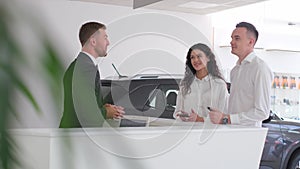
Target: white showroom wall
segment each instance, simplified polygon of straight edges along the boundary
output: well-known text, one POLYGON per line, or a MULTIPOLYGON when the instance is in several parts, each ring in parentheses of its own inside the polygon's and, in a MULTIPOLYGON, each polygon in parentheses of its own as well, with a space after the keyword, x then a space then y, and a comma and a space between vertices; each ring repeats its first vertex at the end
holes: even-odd
POLYGON ((242 21, 246 21, 254 24, 260 33, 258 41, 256 45, 256 51, 262 59, 266 61, 270 67, 274 72, 289 73, 300 73, 300 68, 298 64, 300 61, 300 24, 300 15, 296 12, 300 2, 296 0, 289 0, 285 1, 277 0, 270 0, 268 1, 254 4, 229 10, 211 14, 214 32, 214 49, 221 61, 222 68, 228 71, 236 64, 237 56, 232 55, 230 45, 232 31, 237 23, 242 21), (293 22, 297 25, 288 25, 288 22, 293 22))
POLYGON ((111 65, 113 62, 119 69, 122 74, 131 75, 138 73, 152 72, 154 71, 164 73, 178 73, 182 74, 184 70, 185 55, 189 47, 195 43, 200 42, 209 44, 213 41, 212 32, 211 20, 209 16, 205 16, 173 12, 140 9, 134 10, 128 7, 113 6, 94 3, 63 0, 56 0, 52 1, 46 0, 16 0, 10 1, 15 3, 12 8, 21 20, 21 24, 14 27, 17 36, 23 44, 25 49, 29 54, 33 66, 31 70, 26 70, 22 75, 37 101, 42 110, 42 114, 37 114, 35 109, 32 106, 21 94, 15 102, 18 113, 18 121, 14 117, 11 124, 12 127, 32 128, 30 127, 58 127, 63 108, 62 96, 55 98, 62 103, 58 105, 52 102, 50 97, 51 93, 45 89, 45 82, 39 76, 38 71, 35 67, 40 45, 31 36, 34 32, 36 26, 46 29, 46 33, 58 49, 62 61, 65 68, 70 64, 80 51, 80 44, 78 38, 78 31, 81 25, 88 21, 97 21, 105 23, 107 25, 110 42, 108 57, 100 59, 101 78, 116 74, 111 65), (26 21, 26 18, 32 18, 27 16, 33 16, 34 20, 26 21), (15 10, 18 5, 23 12, 15 10), (26 14, 25 19, 22 15, 26 14))
MULTIPOLYGON (((62 0, 49 1, 45 0, 40 1, 32 0, 28 0, 25 5, 33 1, 32 7, 41 11, 41 19, 48 25, 49 33, 53 33, 54 40, 64 49, 64 59, 66 66, 75 58, 80 50, 80 46, 78 38, 78 30, 82 23, 89 21, 97 21, 105 23, 108 27, 107 31, 109 35, 110 44, 108 56, 102 60, 104 68, 101 72, 102 78, 115 73, 110 63, 114 62, 114 64, 119 65, 123 58, 142 50, 156 48, 160 47, 163 50, 173 55, 181 61, 183 61, 188 47, 199 41, 212 41, 212 33, 210 17, 190 14, 138 9, 134 10, 130 7, 126 7, 107 5, 96 3, 62 0), (195 37, 190 30, 202 33, 206 37, 195 37), (176 46, 176 43, 181 43, 181 46, 176 46), (105 67, 107 62, 110 67, 105 67), (153 27, 147 29, 146 26, 153 27), (180 35, 173 35, 176 33, 180 35), (166 43, 171 43, 166 45, 166 43)), ((170 73, 182 73, 183 67, 181 64, 181 69, 173 70, 173 65, 164 65, 170 73)), ((152 66, 156 67, 157 62, 152 62, 152 66)), ((130 76, 136 72, 128 72, 130 76)), ((171 57, 169 61, 172 61, 171 57)))

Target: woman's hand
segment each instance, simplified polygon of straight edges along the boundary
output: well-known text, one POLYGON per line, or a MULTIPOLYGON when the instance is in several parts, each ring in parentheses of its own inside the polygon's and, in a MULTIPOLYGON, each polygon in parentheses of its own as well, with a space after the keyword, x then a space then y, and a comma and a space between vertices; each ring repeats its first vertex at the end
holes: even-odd
POLYGON ((204 119, 197 114, 193 109, 191 109, 191 113, 190 114, 186 112, 182 111, 178 115, 182 121, 189 122, 204 122, 204 119))
POLYGON ((192 108, 191 111, 192 113, 190 115, 190 121, 195 122, 204 122, 204 118, 199 116, 198 113, 196 113, 192 108))
POLYGON ((188 120, 190 116, 190 114, 186 112, 181 110, 182 111, 178 112, 176 116, 177 116, 183 121, 188 121, 188 120))
POLYGON ((191 113, 189 118, 188 121, 195 122, 196 122, 197 118, 198 118, 198 114, 192 109, 191 108, 191 113))

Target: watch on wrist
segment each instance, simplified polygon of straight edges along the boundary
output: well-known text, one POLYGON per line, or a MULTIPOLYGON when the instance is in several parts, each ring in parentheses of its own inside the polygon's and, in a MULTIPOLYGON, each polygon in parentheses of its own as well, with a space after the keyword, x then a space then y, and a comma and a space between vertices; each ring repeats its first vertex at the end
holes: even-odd
POLYGON ((222 124, 228 124, 229 120, 227 115, 224 115, 223 119, 222 117, 222 124))

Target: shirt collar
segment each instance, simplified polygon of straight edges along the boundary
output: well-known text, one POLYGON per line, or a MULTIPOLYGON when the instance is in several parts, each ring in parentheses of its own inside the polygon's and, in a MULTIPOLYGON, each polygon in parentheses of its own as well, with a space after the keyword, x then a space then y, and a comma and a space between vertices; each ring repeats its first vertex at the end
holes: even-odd
POLYGON ((95 66, 97 66, 99 61, 90 54, 84 51, 80 51, 83 53, 87 55, 87 57, 88 55, 90 59, 91 59, 95 66))
POLYGON ((241 64, 237 63, 239 62, 237 60, 236 65, 241 65, 248 63, 251 63, 252 61, 255 57, 256 56, 254 52, 249 53, 242 61, 241 64))
POLYGON ((211 75, 208 75, 201 79, 201 80, 196 77, 196 74, 195 76, 195 80, 203 82, 204 81, 209 81, 209 76, 211 75))

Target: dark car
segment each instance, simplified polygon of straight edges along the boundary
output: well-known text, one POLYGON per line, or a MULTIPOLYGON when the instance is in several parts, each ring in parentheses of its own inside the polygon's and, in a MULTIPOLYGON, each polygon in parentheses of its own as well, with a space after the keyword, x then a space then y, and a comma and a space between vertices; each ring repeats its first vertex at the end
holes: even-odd
MULTIPOLYGON (((162 118, 168 118, 172 119, 176 104, 177 92, 178 94, 180 80, 182 79, 183 75, 147 74, 139 75, 131 77, 112 77, 102 80, 103 91, 106 96, 107 101, 113 104, 120 105, 124 107, 127 115, 134 115, 155 117, 162 118)), ((263 127, 267 127, 268 131, 260 165, 260 169, 298 169, 300 165, 300 123, 296 121, 288 121, 271 112, 270 117, 263 122, 263 127)), ((229 89, 231 84, 227 83, 229 89)))
POLYGON ((265 143, 260 166, 260 169, 299 169, 300 163, 300 123, 296 121, 288 121, 283 119, 279 117, 274 113, 271 112, 270 119, 264 121, 263 126, 268 128, 268 132, 265 143))

